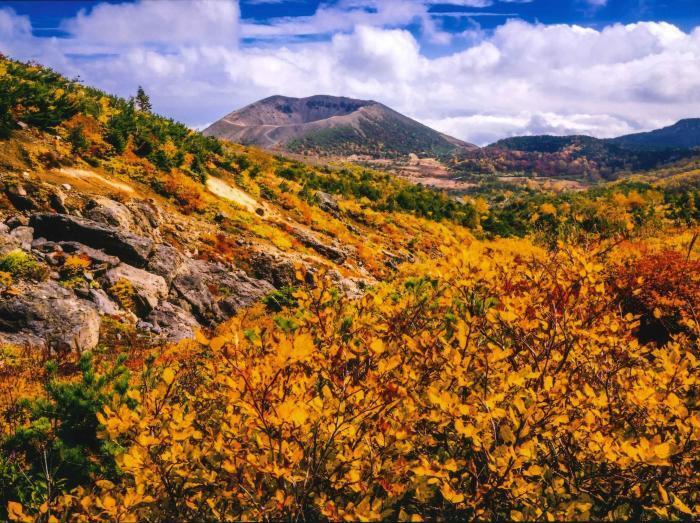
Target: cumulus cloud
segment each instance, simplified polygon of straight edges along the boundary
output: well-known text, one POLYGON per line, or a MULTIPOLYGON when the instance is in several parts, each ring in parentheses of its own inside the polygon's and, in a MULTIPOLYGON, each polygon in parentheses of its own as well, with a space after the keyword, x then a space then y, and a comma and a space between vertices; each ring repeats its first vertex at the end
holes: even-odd
POLYGON ((132 94, 140 83, 150 92, 155 109, 198 128, 243 105, 272 94, 303 96, 322 93, 375 99, 447 133, 482 145, 513 134, 571 133, 611 136, 663 126, 683 117, 697 116, 700 92, 700 28, 687 32, 664 22, 610 25, 599 30, 569 25, 540 25, 511 19, 491 32, 474 31, 475 37, 443 56, 426 56, 420 41, 405 27, 421 18, 425 4, 411 1, 391 0, 406 8, 401 13, 359 10, 360 0, 346 0, 347 21, 329 7, 312 17, 280 20, 265 29, 240 20, 236 1, 167 1, 114 5, 101 4, 62 24, 70 38, 40 38, 33 35, 28 18, 0 8, 0 51, 21 59, 36 59, 72 76, 80 75, 85 82, 122 95, 132 94), (253 31, 298 34, 299 30, 319 31, 329 31, 329 38, 297 41, 252 40, 240 45, 239 40, 253 31), (167 29, 159 29, 154 19, 166 24, 167 29))

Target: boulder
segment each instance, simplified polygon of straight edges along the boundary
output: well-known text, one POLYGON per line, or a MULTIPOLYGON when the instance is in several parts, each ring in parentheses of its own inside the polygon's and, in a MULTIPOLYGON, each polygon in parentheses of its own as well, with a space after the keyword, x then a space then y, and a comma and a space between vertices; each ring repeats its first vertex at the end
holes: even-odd
POLYGON ((287 225, 289 230, 304 246, 311 248, 323 256, 338 264, 344 263, 348 255, 344 249, 335 242, 330 242, 322 240, 319 236, 307 230, 301 228, 287 225))
POLYGON ((90 289, 90 298, 101 315, 113 316, 121 313, 122 311, 118 305, 113 301, 111 299, 103 289, 90 289))
POLYGON ((36 209, 39 207, 37 203, 27 192, 22 186, 12 186, 5 189, 5 194, 15 208, 20 211, 31 211, 36 209))
POLYGON ((102 284, 109 288, 121 280, 126 280, 130 282, 133 287, 135 294, 133 297, 135 301, 136 311, 137 316, 141 317, 150 313, 168 294, 168 286, 163 278, 159 276, 123 263, 116 267, 107 271, 102 278, 102 284))
POLYGON ((119 257, 122 261, 137 267, 145 266, 152 250, 153 242, 150 238, 140 236, 84 218, 62 214, 39 213, 32 216, 29 223, 34 229, 36 236, 40 236, 53 241, 76 241, 93 248, 102 250, 108 254, 119 257))
POLYGON ((4 256, 10 252, 17 249, 21 247, 20 243, 15 237, 11 236, 9 229, 6 225, 0 223, 0 257, 4 256))
POLYGON ((177 250, 171 246, 166 244, 158 244, 155 248, 152 255, 149 259, 146 269, 150 272, 158 275, 164 278, 167 284, 170 285, 175 277, 178 270, 185 262, 187 258, 177 250))
POLYGON ((197 330, 201 327, 194 317, 190 313, 179 307, 169 302, 162 302, 157 308, 152 311, 146 319, 146 321, 158 329, 159 334, 169 341, 174 342, 193 338, 197 330))
POLYGON ((321 191, 317 191, 315 194, 318 205, 321 209, 335 216, 340 210, 340 209, 336 200, 331 194, 321 191))
POLYGON ((128 231, 132 230, 134 225, 134 221, 130 210, 122 203, 103 197, 98 197, 89 201, 86 207, 85 216, 93 221, 128 231))
POLYGON ((20 246, 23 250, 28 251, 31 249, 31 245, 34 237, 34 232, 33 228, 26 226, 18 226, 9 233, 10 237, 14 239, 20 246))
POLYGON ((257 249, 250 253, 250 265, 254 276, 270 283, 276 288, 291 286, 296 285, 296 277, 295 258, 280 251, 276 251, 265 249, 257 249))
POLYGON ((173 280, 172 289, 190 309, 199 322, 208 325, 219 323, 231 317, 240 309, 258 300, 275 289, 266 281, 251 278, 241 271, 232 270, 220 263, 214 263, 198 260, 187 260, 182 266, 173 280))
POLYGON ((93 349, 99 341, 100 317, 92 303, 78 298, 71 292, 55 282, 49 281, 25 289, 21 294, 0 301, 0 342, 44 348, 58 352, 84 351, 93 349))
POLYGON ((9 229, 13 229, 20 226, 28 226, 29 222, 28 218, 22 215, 15 215, 8 218, 5 222, 9 229))

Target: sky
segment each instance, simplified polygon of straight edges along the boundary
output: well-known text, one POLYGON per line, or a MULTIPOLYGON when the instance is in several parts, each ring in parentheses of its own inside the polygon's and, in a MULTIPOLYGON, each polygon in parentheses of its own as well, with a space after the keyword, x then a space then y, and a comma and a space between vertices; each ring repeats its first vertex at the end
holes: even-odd
POLYGON ((116 95, 130 96, 141 84, 151 97, 155 111, 200 129, 239 107, 271 95, 304 96, 325 94, 377 100, 436 129, 482 146, 507 136, 530 134, 588 134, 606 138, 661 127, 687 117, 700 117, 700 0, 276 0, 30 1, 0 1, 0 52, 20 60, 33 60, 116 95))

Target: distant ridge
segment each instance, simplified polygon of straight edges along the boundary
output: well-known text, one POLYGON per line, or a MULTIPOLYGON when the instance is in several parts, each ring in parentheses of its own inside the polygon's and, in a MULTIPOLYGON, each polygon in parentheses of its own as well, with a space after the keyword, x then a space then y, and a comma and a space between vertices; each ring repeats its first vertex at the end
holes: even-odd
POLYGON ((700 147, 700 118, 683 119, 670 126, 648 132, 629 134, 608 141, 627 147, 664 148, 689 148, 700 147))
POLYGON ((244 144, 308 154, 341 156, 360 155, 389 158, 406 155, 410 153, 432 155, 477 148, 475 146, 434 130, 375 101, 322 95, 303 98, 273 96, 256 102, 227 115, 204 130, 204 134, 244 144))

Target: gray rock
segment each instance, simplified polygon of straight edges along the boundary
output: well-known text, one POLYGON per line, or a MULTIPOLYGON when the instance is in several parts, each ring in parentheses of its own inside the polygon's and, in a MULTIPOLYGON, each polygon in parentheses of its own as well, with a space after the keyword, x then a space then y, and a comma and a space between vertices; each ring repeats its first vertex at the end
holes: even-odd
POLYGON ((4 256, 10 252, 17 249, 21 248, 20 242, 15 238, 10 235, 9 232, 4 232, 0 231, 0 256, 4 256))
POLYGON ((114 267, 120 264, 120 261, 118 257, 106 254, 102 251, 92 248, 78 242, 70 241, 64 241, 57 244, 62 251, 71 254, 82 254, 87 256, 96 263, 108 268, 114 267))
POLYGON ((140 318, 150 313, 168 294, 168 286, 163 278, 159 276, 123 263, 116 267, 107 271, 103 276, 102 281, 105 286, 110 287, 122 279, 128 280, 132 285, 135 291, 136 313, 140 318))
POLYGON ((166 244, 158 244, 155 248, 152 255, 149 260, 146 269, 150 272, 158 275, 164 278, 167 284, 170 285, 175 277, 180 267, 184 264, 187 259, 184 255, 171 246, 166 244))
POLYGON ((0 341, 7 343, 40 347, 59 352, 84 351, 93 349, 99 341, 100 317, 95 307, 89 302, 78 298, 71 292, 51 280, 26 289, 22 294, 0 301, 0 341))
POLYGON ((149 238, 144 237, 101 224, 92 220, 63 214, 56 214, 40 213, 32 216, 29 223, 35 229, 35 235, 44 237, 49 240, 56 241, 66 240, 71 241, 76 241, 93 248, 102 250, 106 253, 118 257, 123 261, 137 267, 144 267, 149 257, 153 246, 153 241, 149 238))
POLYGON ((13 229, 10 233, 10 237, 17 241, 22 249, 28 251, 30 250, 33 239, 34 232, 33 228, 25 226, 20 226, 13 229))
POLYGON ((129 231, 133 229, 134 221, 130 210, 122 203, 107 198, 99 197, 88 201, 85 217, 103 224, 129 231))
POLYGON ((62 252, 63 249, 56 243, 49 241, 44 238, 35 238, 32 242, 31 246, 32 250, 36 251, 40 253, 47 254, 55 252, 62 252))
POLYGON ((90 299, 95 305, 99 313, 103 315, 108 315, 110 316, 119 314, 121 311, 120 307, 113 301, 111 299, 103 289, 90 289, 90 299))
POLYGON ((57 189, 51 193, 49 198, 49 202, 51 206, 56 212, 66 214, 68 213, 68 209, 65 205, 65 195, 61 190, 57 189))
POLYGON ((194 337, 197 330, 201 327, 194 317, 190 313, 175 305, 169 302, 163 302, 147 316, 147 321, 155 327, 159 329, 161 335, 170 342, 177 342, 186 339, 190 339, 194 337))
POLYGON ((276 288, 281 288, 287 286, 294 286, 296 283, 296 275, 295 258, 280 251, 264 250, 254 250, 250 255, 250 264, 255 277, 266 281, 270 283, 276 288))
POLYGON ((268 282, 251 278, 241 271, 233 271, 221 264, 195 260, 187 260, 179 270, 172 284, 172 288, 188 305, 199 322, 208 325, 219 323, 231 317, 240 309, 258 300, 275 289, 268 282))
POLYGON ((5 189, 5 194, 16 209, 20 211, 31 211, 37 209, 38 205, 34 199, 27 193, 26 189, 20 186, 15 186, 13 187, 9 187, 5 189))
POLYGON ((321 191, 317 191, 315 194, 318 204, 321 209, 334 215, 338 213, 340 209, 336 200, 331 194, 321 191))
POLYGON ((323 256, 338 264, 342 264, 346 260, 348 255, 346 251, 335 242, 328 242, 323 240, 315 234, 302 228, 291 226, 287 226, 291 233, 304 245, 314 250, 323 256))
POLYGON ((15 215, 8 218, 4 223, 11 229, 22 226, 28 226, 29 222, 28 218, 22 215, 15 215))

